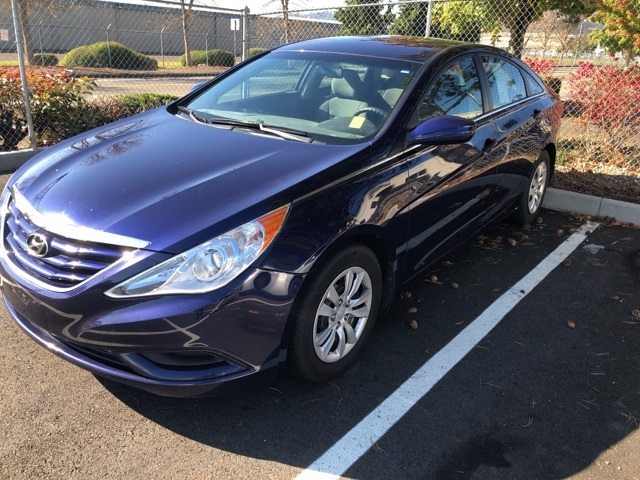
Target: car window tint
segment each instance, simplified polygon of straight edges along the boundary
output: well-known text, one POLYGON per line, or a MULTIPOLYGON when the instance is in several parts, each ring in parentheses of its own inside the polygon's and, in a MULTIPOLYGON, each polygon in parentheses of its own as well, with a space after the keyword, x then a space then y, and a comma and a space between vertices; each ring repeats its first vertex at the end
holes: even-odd
POLYGON ((535 95, 543 92, 544 90, 538 81, 532 77, 529 73, 525 71, 524 76, 530 95, 535 95))
POLYGON ((516 66, 504 60, 493 57, 482 57, 483 64, 486 72, 491 96, 494 108, 498 108, 526 98, 526 90, 524 80, 520 71, 516 66))
POLYGON ((272 63, 269 68, 256 72, 254 76, 247 79, 221 96, 218 101, 218 104, 235 101, 241 98, 246 99, 271 94, 291 91, 294 90, 297 83, 304 70, 306 62, 294 60, 280 60, 272 63))
POLYGON ((438 78, 430 88, 420 105, 418 114, 420 122, 438 115, 450 115, 468 118, 475 118, 483 113, 482 93, 477 70, 472 58, 465 58, 448 67, 438 78))

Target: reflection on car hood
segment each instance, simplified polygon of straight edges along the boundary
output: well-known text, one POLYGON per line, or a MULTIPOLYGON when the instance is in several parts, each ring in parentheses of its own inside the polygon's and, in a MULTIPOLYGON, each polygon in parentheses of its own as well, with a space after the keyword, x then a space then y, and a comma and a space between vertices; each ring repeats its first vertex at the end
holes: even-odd
POLYGON ((175 117, 162 108, 90 132, 50 148, 33 159, 18 171, 11 181, 30 204, 42 214, 60 219, 66 224, 86 227, 149 241, 149 249, 170 252, 186 248, 189 239, 201 241, 203 235, 215 235, 265 213, 333 180, 332 175, 316 175, 366 146, 335 146, 307 144, 213 127, 175 117))

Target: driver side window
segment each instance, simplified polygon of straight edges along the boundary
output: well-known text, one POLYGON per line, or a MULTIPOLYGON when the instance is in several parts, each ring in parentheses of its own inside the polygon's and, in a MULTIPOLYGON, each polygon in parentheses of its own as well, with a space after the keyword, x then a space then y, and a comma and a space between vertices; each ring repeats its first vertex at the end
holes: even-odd
POLYGON ((482 93, 478 73, 472 58, 468 57, 456 62, 447 68, 438 78, 430 88, 420 104, 418 112, 420 122, 436 116, 445 115, 451 115, 471 119, 481 115, 483 111, 482 93))

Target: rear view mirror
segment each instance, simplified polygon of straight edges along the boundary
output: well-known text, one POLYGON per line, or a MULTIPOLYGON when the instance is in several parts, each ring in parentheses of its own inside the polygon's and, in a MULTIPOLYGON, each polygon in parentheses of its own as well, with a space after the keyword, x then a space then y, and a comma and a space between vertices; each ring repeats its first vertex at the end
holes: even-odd
POLYGON ((430 144, 437 145, 462 143, 466 142, 472 138, 476 130, 475 121, 460 117, 446 115, 431 118, 420 124, 408 134, 407 144, 430 144))

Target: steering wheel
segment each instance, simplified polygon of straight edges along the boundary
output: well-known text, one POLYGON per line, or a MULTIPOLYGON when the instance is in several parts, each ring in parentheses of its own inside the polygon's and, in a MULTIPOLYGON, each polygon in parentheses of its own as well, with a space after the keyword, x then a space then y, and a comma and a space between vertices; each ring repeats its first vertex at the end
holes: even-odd
POLYGON ((378 116, 381 120, 385 119, 388 113, 388 112, 380 108, 376 107, 366 106, 368 107, 363 107, 357 110, 353 115, 353 116, 357 116, 362 113, 372 113, 378 116))

